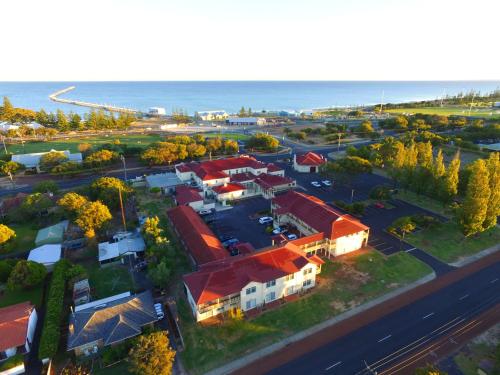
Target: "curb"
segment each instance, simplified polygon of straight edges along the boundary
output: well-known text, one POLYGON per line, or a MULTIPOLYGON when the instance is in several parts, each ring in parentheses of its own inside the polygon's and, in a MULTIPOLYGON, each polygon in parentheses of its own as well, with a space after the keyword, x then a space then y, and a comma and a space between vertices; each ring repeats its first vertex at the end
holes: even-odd
POLYGON ((434 271, 412 283, 392 291, 336 316, 286 338, 280 341, 265 347, 231 362, 225 365, 205 373, 205 375, 224 375, 229 374, 259 359, 267 356, 295 342, 299 341, 320 331, 328 327, 338 323, 355 315, 361 312, 369 309, 388 300, 405 293, 410 290, 416 287, 431 281, 437 277, 434 271))
POLYGON ((455 267, 462 267, 476 261, 480 259, 496 252, 500 250, 500 244, 491 247, 483 250, 473 255, 466 257, 454 262, 448 264, 455 267))

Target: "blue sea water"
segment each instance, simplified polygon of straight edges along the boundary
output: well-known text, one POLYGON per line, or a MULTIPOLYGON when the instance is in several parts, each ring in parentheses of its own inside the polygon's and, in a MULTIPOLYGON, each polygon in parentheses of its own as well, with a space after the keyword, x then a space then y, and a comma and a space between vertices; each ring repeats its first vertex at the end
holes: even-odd
POLYGON ((229 112, 237 112, 242 106, 251 107, 254 111, 267 110, 298 110, 373 104, 382 102, 391 103, 440 98, 444 94, 452 95, 473 90, 487 93, 500 88, 500 81, 309 81, 157 81, 153 82, 0 82, 0 96, 8 96, 15 106, 38 110, 42 108, 50 112, 59 109, 81 113, 89 112, 86 108, 56 103, 49 100, 48 95, 71 85, 77 88, 61 97, 125 107, 146 111, 150 107, 165 107, 169 113, 174 109, 182 109, 191 114, 196 111, 211 110, 225 110, 229 112))

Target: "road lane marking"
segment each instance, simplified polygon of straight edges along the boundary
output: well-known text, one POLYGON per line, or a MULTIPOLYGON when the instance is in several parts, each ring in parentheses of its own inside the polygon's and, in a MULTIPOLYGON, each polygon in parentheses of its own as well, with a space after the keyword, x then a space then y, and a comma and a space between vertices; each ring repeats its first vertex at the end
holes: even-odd
POLYGON ((388 339, 393 335, 390 334, 385 337, 379 340, 378 339, 378 343, 380 343, 388 339))
POLYGON ((463 300, 467 298, 468 296, 469 298, 469 294, 465 294, 465 295, 459 298, 459 300, 463 300))
POLYGON ((340 361, 326 368, 325 371, 327 371, 341 364, 342 362, 340 361))
POLYGON ((494 283, 498 281, 500 279, 497 278, 492 280, 491 279, 490 283, 494 283))
POLYGON ((417 249, 414 247, 412 248, 404 251, 408 253, 413 251, 417 249))
POLYGON ((423 317, 422 319, 426 319, 435 314, 433 313, 435 312, 432 312, 428 314, 423 317))

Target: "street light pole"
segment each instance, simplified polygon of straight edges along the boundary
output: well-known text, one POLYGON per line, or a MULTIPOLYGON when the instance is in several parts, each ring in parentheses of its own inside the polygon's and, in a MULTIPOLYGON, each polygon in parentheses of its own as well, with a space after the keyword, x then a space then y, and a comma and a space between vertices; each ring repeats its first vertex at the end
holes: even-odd
POLYGON ((353 201, 354 192, 354 189, 352 189, 351 192, 351 205, 353 201))
POLYGON ((127 176, 126 161, 124 156, 122 155, 121 154, 120 158, 123 164, 124 174, 125 183, 127 180, 127 176))

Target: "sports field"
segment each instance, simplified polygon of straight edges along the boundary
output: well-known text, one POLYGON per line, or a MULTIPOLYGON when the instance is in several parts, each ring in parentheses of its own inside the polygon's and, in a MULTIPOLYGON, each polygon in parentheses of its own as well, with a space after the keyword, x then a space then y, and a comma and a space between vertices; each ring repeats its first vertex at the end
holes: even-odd
MULTIPOLYGON (((419 113, 424 114, 439 115, 450 116, 448 115, 469 116, 469 112, 469 108, 464 106, 446 106, 442 107, 436 107, 414 108, 405 108, 389 109, 385 112, 394 113, 401 113, 412 114, 419 113)), ((486 108, 471 108, 470 116, 479 117, 483 117, 489 119, 500 119, 500 109, 486 108)))

